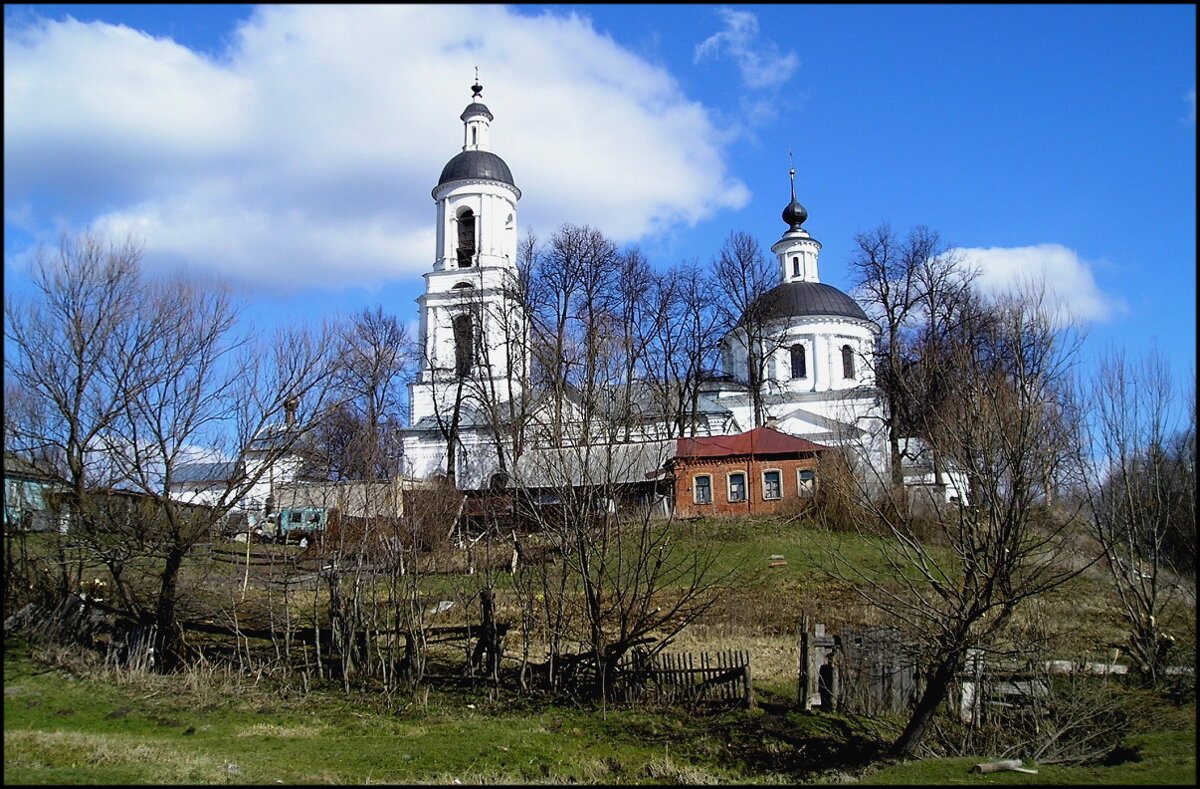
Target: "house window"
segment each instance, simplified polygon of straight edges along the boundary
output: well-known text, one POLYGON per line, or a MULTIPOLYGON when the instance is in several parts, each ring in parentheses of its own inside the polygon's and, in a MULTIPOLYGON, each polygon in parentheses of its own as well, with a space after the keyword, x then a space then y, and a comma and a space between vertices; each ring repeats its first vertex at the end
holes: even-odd
POLYGON ((740 472, 736 472, 728 474, 728 500, 731 502, 741 502, 746 500, 746 478, 744 473, 740 472))
POLYGON ((462 377, 469 375, 474 362, 473 331, 471 315, 461 315, 453 319, 453 334, 455 350, 455 372, 457 376, 462 377))
POLYGON ((841 352, 842 356, 843 377, 847 379, 853 379, 855 376, 855 367, 852 347, 848 344, 842 346, 841 352))
POLYGON ((778 499, 782 498, 781 473, 779 470, 768 470, 763 472, 763 496, 764 500, 778 499))
POLYGON ((458 215, 458 233, 457 262, 459 267, 470 267, 474 258, 476 243, 476 227, 475 216, 470 209, 465 209, 458 215))
POLYGON ((290 512, 289 522, 299 524, 302 520, 302 513, 298 512, 290 512))
POLYGON ((810 469, 800 469, 797 474, 798 480, 798 493, 802 496, 808 496, 813 494, 815 490, 815 472, 810 469))
POLYGON ((711 475, 696 475, 694 479, 693 494, 694 492, 694 503, 699 504, 712 504, 711 475))
POLYGON ((806 377, 806 353, 803 345, 797 344, 792 346, 790 350, 791 360, 791 378, 796 379, 806 377))

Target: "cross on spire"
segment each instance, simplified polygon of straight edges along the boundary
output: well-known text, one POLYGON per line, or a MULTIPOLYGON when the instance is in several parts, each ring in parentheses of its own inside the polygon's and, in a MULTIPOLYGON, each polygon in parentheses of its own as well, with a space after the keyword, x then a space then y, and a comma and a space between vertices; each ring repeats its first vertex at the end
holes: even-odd
POLYGON ((789 158, 789 175, 791 187, 791 197, 792 203, 796 201, 794 182, 795 169, 794 168, 794 163, 791 148, 788 152, 789 158))

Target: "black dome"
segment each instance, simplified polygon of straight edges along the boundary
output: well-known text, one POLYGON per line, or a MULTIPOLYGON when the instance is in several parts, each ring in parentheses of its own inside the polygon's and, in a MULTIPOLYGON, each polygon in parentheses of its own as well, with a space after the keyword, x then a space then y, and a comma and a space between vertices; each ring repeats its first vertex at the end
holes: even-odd
POLYGON ((777 318, 808 316, 842 316, 867 321, 868 317, 859 304, 847 294, 832 286, 817 282, 792 282, 779 285, 764 294, 756 304, 762 304, 762 319, 767 320, 777 318))
POLYGON ((459 119, 465 121, 468 116, 475 114, 482 114, 486 116, 490 122, 494 117, 488 108, 484 104, 477 102, 473 102, 466 107, 459 119))
POLYGON ((794 199, 785 208, 782 213, 782 217, 785 223, 792 227, 797 227, 801 225, 807 220, 808 216, 806 209, 794 199))
POLYGON ((451 181, 465 179, 485 179, 499 181, 515 187, 509 167, 498 155, 487 151, 469 150, 455 155, 444 167, 438 182, 438 186, 451 181))

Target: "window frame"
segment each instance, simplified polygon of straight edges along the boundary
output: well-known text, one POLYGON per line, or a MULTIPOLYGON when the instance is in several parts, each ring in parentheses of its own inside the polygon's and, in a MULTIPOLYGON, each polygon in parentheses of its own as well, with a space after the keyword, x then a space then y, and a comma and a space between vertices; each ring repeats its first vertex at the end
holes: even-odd
POLYGON ((713 503, 712 482, 712 473, 693 474, 692 484, 693 500, 693 504, 700 505, 710 505, 713 503), (700 500, 698 494, 701 486, 699 482, 702 478, 706 480, 707 500, 700 500))
POLYGON ((469 312, 462 312, 453 316, 451 322, 451 333, 454 343, 454 372, 456 377, 461 378, 469 377, 474 372, 476 365, 476 337, 475 316, 469 312))
POLYGON ((856 367, 854 359, 854 350, 849 343, 844 343, 841 348, 843 378, 847 380, 856 380, 856 367))
POLYGON ((727 472, 727 501, 730 503, 745 503, 748 499, 748 494, 747 477, 746 472, 742 471, 727 472), (733 476, 741 476, 741 498, 734 498, 733 493, 733 476))
POLYGON ((810 496, 816 493, 817 477, 814 468, 797 468, 797 492, 799 496, 810 496), (802 475, 806 473, 810 475, 809 479, 805 480, 802 475), (806 486, 806 482, 811 483, 806 486))
POLYGON ((479 229, 478 216, 471 207, 467 206, 457 211, 455 218, 457 225, 455 239, 455 249, 457 268, 461 269, 474 267, 475 257, 478 252, 478 233, 479 229), (464 242, 470 240, 470 248, 464 246, 464 242), (466 228, 469 221, 469 230, 466 228))
POLYGON ((782 470, 778 468, 770 468, 761 470, 762 494, 763 501, 777 501, 784 499, 784 491, 782 470), (772 496, 768 496, 767 474, 775 474, 778 482, 778 495, 772 496))
POLYGON ((807 378, 807 351, 804 343, 798 342, 790 346, 789 351, 789 369, 791 380, 802 380, 807 378), (796 375, 797 369, 797 351, 799 351, 799 360, 800 374, 796 375))

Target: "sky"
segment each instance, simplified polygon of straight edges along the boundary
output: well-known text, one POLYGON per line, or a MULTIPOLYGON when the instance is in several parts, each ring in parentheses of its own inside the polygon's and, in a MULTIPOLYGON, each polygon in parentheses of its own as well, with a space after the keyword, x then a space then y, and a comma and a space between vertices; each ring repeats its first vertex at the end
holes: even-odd
POLYGON ((594 226, 622 245, 637 245, 656 266, 709 262, 731 231, 749 232, 767 249, 783 234, 791 165, 808 232, 821 242, 820 280, 848 291, 855 236, 886 224, 902 235, 921 224, 981 268, 981 285, 996 292, 1019 280, 1043 276, 1086 331, 1085 359, 1117 347, 1134 356, 1160 351, 1178 379, 1194 380, 1196 345, 1196 8, 1192 5, 301 5, 5 5, 4 62, 4 273, 6 294, 23 294, 35 248, 55 245, 60 233, 90 229, 143 244, 149 269, 216 279, 235 287, 262 325, 315 321, 381 306, 415 329, 423 273, 433 266, 435 207, 430 193, 444 164, 462 148, 462 113, 477 69, 492 114, 491 149, 506 161, 521 192, 518 229, 544 240, 565 223, 594 226))

